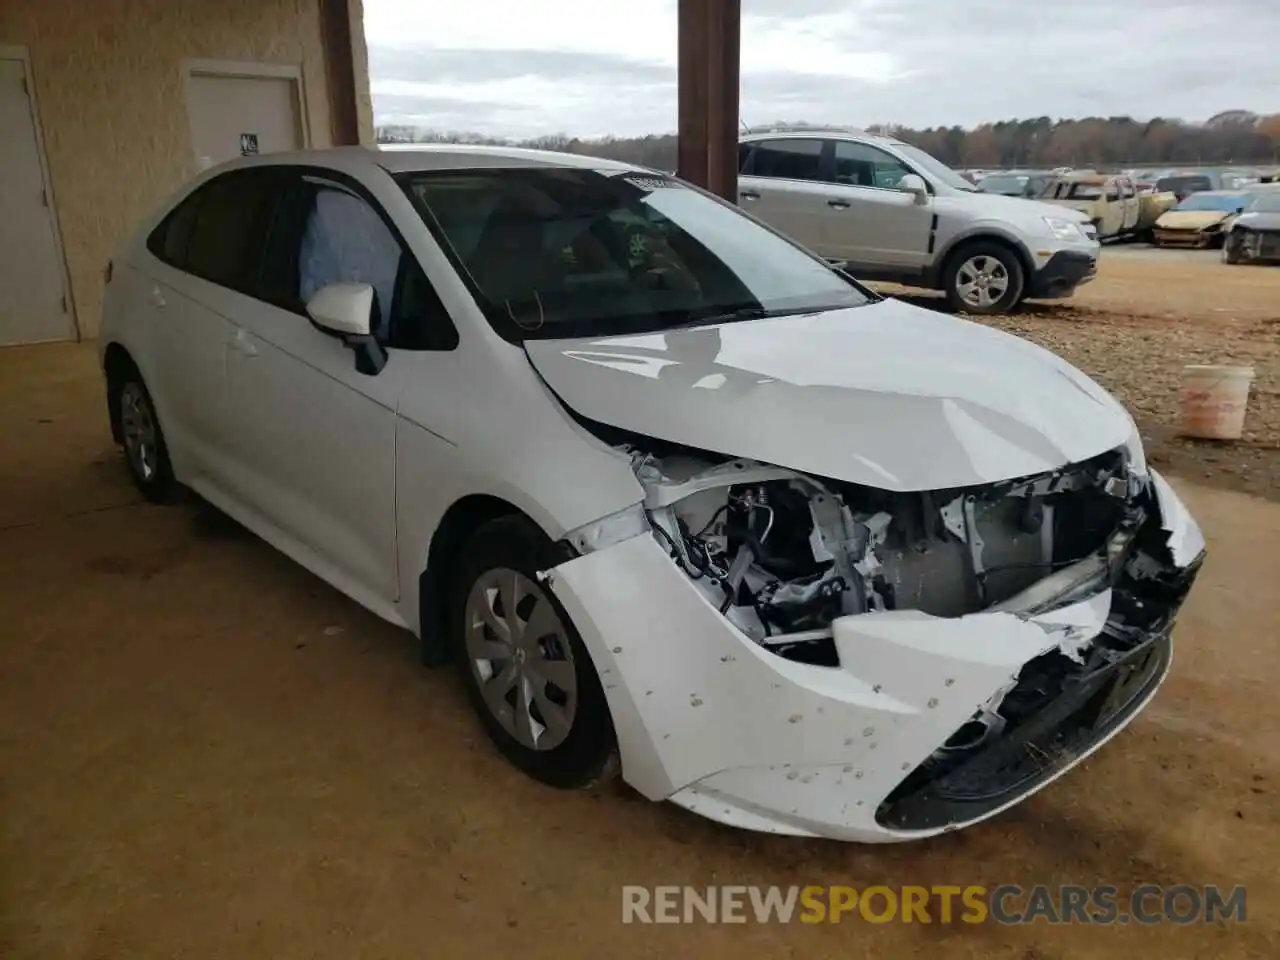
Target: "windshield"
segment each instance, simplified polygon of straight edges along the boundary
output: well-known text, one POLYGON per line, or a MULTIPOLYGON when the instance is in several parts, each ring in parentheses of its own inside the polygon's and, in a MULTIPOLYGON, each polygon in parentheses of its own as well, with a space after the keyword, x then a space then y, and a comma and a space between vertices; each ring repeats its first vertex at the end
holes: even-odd
POLYGON ((655 331, 686 324, 860 306, 877 298, 850 278, 730 206, 666 176, 636 172, 611 173, 585 169, 539 167, 402 174, 400 180, 498 332, 509 341, 655 331))
POLYGON ((926 152, 910 144, 904 143, 895 143, 894 147, 905 158, 919 168, 924 170, 934 179, 954 189, 969 192, 977 192, 977 187, 962 176, 926 152))
POLYGON ((998 194, 1020 194, 1026 190, 1029 180, 1027 176, 1005 175, 1001 176, 988 176, 979 183, 979 191, 998 194))
POLYGON ((1157 190, 1179 193, 1209 190, 1213 186, 1207 177, 1197 176, 1190 176, 1186 177, 1173 177, 1161 178, 1157 183, 1157 190))
POLYGON ((1221 195, 1201 192, 1193 194, 1178 204, 1177 211, 1200 211, 1233 212, 1241 209, 1247 204, 1247 198, 1241 195, 1221 195))
POLYGON ((1076 182, 1071 185, 1066 195, 1068 199, 1083 200, 1094 200, 1102 197, 1104 192, 1104 184, 1095 182, 1076 182))
POLYGON ((1280 192, 1272 192, 1274 193, 1258 194, 1248 208, 1249 212, 1280 213, 1280 192))

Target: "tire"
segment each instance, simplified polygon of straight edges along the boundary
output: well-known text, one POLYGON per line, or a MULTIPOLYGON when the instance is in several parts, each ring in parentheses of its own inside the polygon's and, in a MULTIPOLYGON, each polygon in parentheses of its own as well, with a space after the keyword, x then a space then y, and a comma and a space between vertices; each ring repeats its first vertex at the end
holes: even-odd
POLYGON ((506 516, 483 525, 462 548, 448 601, 450 643, 467 695, 490 739, 509 761, 537 781, 562 789, 584 788, 609 778, 618 767, 616 740, 608 706, 596 670, 575 627, 552 593, 537 580, 537 572, 556 562, 551 543, 538 528, 523 516, 506 516))
POLYGON ((1235 265, 1240 262, 1239 247, 1237 243, 1234 243, 1231 233, 1224 235, 1222 246, 1222 253, 1221 257, 1224 264, 1235 265))
POLYGON ((977 241, 963 245, 949 257, 943 276, 943 287, 949 306, 953 311, 981 315, 1007 313, 1021 300, 1025 282, 1024 270, 1018 256, 1009 248, 994 242, 977 241), (972 294, 967 294, 963 289, 969 276, 973 278, 972 294))
POLYGON ((135 485, 146 499, 153 503, 171 503, 176 497, 178 490, 162 429, 151 396, 136 367, 131 366, 108 379, 108 402, 113 436, 117 437, 124 453, 127 467, 135 485))

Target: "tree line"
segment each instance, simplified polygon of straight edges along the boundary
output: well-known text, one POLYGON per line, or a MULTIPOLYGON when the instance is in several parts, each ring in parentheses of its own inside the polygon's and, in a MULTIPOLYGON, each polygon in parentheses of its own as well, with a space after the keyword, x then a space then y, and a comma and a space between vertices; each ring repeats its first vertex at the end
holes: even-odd
MULTIPOLYGON (((1052 167, 1062 165, 1099 168, 1146 165, 1280 164, 1280 113, 1263 116, 1236 110, 1223 112, 1200 124, 1162 118, 1143 121, 1128 117, 1053 119, 1046 117, 983 124, 969 130, 959 126, 917 129, 884 123, 868 128, 871 132, 886 133, 916 145, 954 168, 1052 167)), ((578 138, 563 134, 553 134, 517 141, 453 131, 442 131, 406 125, 380 125, 377 129, 378 142, 452 142, 514 145, 605 157, 670 171, 677 164, 677 141, 674 133, 627 137, 578 138)), ((772 126, 781 128, 810 126, 803 123, 781 123, 772 126)))

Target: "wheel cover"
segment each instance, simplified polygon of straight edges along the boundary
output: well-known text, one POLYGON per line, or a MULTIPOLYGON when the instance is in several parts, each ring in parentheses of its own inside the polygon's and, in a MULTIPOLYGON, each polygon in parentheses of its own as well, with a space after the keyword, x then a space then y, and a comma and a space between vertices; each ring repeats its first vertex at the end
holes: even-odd
POLYGON ((1008 292, 1011 280, 1005 265, 997 258, 985 254, 971 257, 962 263, 956 274, 956 291, 962 301, 968 305, 983 308, 989 308, 997 304, 1008 292))
POLYGON ((145 391, 135 381, 125 384, 121 394, 121 424, 126 455, 138 475, 146 482, 155 478, 159 463, 158 437, 155 417, 145 391))
POLYGON ((566 627, 540 586, 520 572, 505 568, 496 568, 481 575, 472 586, 465 605, 465 649, 485 707, 502 728, 526 748, 545 752, 562 744, 572 728, 578 701, 576 671, 566 627))

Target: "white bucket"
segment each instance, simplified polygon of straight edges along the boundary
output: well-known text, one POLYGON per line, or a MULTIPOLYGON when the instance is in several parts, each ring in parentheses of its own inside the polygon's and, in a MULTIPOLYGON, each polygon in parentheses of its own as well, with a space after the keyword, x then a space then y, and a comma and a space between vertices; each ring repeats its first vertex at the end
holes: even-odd
POLYGON ((1184 436, 1209 439, 1232 440, 1239 439, 1242 435, 1250 388, 1255 372, 1252 367, 1206 365, 1187 365, 1183 370, 1180 396, 1181 406, 1181 432, 1184 436))

